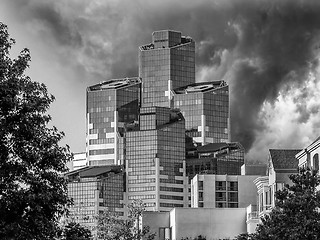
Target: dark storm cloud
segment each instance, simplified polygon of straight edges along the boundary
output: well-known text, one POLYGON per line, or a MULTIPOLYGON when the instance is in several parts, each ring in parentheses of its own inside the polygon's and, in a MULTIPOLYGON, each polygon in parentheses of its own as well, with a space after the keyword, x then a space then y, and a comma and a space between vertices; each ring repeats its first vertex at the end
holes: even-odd
MULTIPOLYGON (((20 1, 14 3, 20 6, 25 20, 38 20, 44 24, 55 40, 57 49, 64 48, 77 53, 73 58, 78 65, 74 68, 81 68, 90 73, 91 81, 100 81, 106 78, 115 78, 138 75, 138 46, 151 41, 151 33, 156 30, 167 29, 179 30, 185 35, 191 36, 196 42, 196 58, 198 71, 204 66, 219 73, 214 76, 225 80, 230 84, 231 94, 232 137, 234 141, 240 141, 246 149, 250 149, 255 139, 256 133, 265 127, 257 119, 262 106, 265 101, 273 102, 278 97, 279 91, 285 87, 289 89, 293 86, 298 87, 305 81, 308 72, 318 66, 318 62, 314 60, 315 47, 319 46, 320 16, 320 2, 309 0, 302 1, 250 0, 234 1, 230 0, 178 1, 129 1, 125 0, 113 1, 58 1, 46 2, 38 0, 20 1)), ((304 108, 303 99, 299 99, 301 107, 297 108, 301 115, 300 121, 304 122, 308 120, 310 113, 304 108)), ((204 78, 197 81, 214 80, 207 74, 204 78)))

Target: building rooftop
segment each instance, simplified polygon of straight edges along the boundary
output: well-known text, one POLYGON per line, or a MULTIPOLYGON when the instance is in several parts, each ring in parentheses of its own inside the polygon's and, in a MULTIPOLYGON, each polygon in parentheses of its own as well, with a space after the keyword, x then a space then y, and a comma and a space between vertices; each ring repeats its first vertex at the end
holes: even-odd
POLYGON ((226 149, 234 150, 237 149, 243 149, 243 147, 238 142, 234 142, 232 143, 213 143, 207 144, 203 146, 199 146, 197 149, 199 153, 211 153, 219 151, 226 149))
POLYGON ((139 84, 141 83, 141 79, 138 77, 134 77, 130 78, 126 77, 127 78, 118 79, 114 79, 106 81, 101 82, 98 84, 93 85, 88 87, 88 90, 93 91, 97 90, 110 89, 116 89, 129 86, 132 85, 139 84))
POLYGON ((196 83, 179 88, 174 90, 175 94, 185 94, 203 92, 212 91, 212 90, 227 86, 226 82, 223 80, 217 80, 215 81, 199 83, 196 83))
POLYGON ((154 31, 152 34, 152 43, 143 45, 138 48, 142 51, 157 49, 168 48, 170 48, 180 46, 187 43, 193 42, 192 38, 187 36, 188 37, 182 36, 180 31, 168 30, 160 30, 158 31, 154 31))
POLYGON ((118 173, 122 171, 123 166, 119 165, 107 165, 105 166, 90 166, 70 172, 65 175, 67 177, 79 176, 80 178, 91 177, 97 177, 104 174, 111 172, 118 173))
POLYGON ((298 167, 298 161, 295 157, 296 154, 302 150, 300 149, 269 149, 270 155, 270 159, 272 162, 274 169, 297 169, 298 167))

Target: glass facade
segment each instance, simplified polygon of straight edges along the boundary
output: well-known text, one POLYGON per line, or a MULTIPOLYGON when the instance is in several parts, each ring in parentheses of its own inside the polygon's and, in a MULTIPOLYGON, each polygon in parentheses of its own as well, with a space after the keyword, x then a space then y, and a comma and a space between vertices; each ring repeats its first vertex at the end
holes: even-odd
POLYGON ((140 131, 128 131, 126 134, 126 166, 127 178, 128 200, 142 198, 147 205, 147 210, 162 211, 168 211, 175 206, 184 206, 186 190, 184 187, 184 175, 185 169, 184 165, 185 153, 185 126, 183 117, 180 112, 161 107, 147 107, 140 110, 140 131))
POLYGON ((140 86, 141 82, 139 78, 128 78, 124 79, 114 80, 107 81, 87 88, 87 155, 89 166, 102 165, 123 164, 124 160, 124 150, 123 133, 127 125, 138 121, 140 94, 140 86))
POLYGON ((192 137, 194 141, 202 144, 203 145, 210 143, 227 142, 230 140, 230 134, 229 121, 230 117, 229 104, 229 94, 228 85, 223 81, 215 81, 206 83, 194 84, 181 88, 175 90, 174 101, 174 107, 181 109, 186 121, 186 132, 188 136, 192 137))
POLYGON ((88 227, 94 234, 97 222, 96 217, 100 211, 106 208, 117 213, 121 216, 124 216, 123 202, 125 189, 124 174, 121 166, 102 166, 98 167, 86 167, 66 174, 68 181, 68 195, 73 201, 73 205, 69 208, 70 214, 69 218, 74 221, 88 227))
POLYGON ((195 42, 189 37, 183 37, 180 32, 166 30, 164 31, 158 31, 153 33, 153 40, 151 44, 145 45, 140 47, 139 58, 139 75, 142 79, 142 106, 145 107, 152 106, 171 107, 173 94, 172 90, 195 82, 195 42))
POLYGON ((198 147, 196 154, 193 154, 191 158, 187 157, 186 162, 186 173, 189 178, 189 182, 196 174, 216 174, 221 175, 225 174, 232 175, 241 175, 241 167, 244 163, 244 157, 245 153, 244 149, 240 143, 234 142, 236 143, 207 144, 209 145, 198 147), (196 155, 196 157, 193 156, 196 155))

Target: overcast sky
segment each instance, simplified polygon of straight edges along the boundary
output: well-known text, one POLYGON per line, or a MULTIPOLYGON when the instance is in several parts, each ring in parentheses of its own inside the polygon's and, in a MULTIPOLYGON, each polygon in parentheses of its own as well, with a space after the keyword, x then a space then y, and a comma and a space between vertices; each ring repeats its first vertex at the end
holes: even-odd
POLYGON ((320 106, 319 58, 320 38, 320 2, 315 0, 282 0, 204 0, 200 1, 188 0, 54 0, 0 0, 0 20, 8 25, 9 32, 17 43, 12 52, 13 58, 24 47, 30 48, 32 59, 31 66, 27 73, 34 81, 45 83, 50 91, 56 98, 50 110, 54 125, 67 134, 63 144, 69 144, 73 152, 85 151, 85 92, 87 86, 112 78, 133 77, 138 75, 138 46, 151 42, 151 33, 156 30, 169 29, 181 31, 183 35, 191 36, 196 42, 196 66, 198 82, 223 79, 231 86, 232 141, 240 141, 248 152, 248 159, 265 161, 268 148, 304 148, 319 136, 320 122, 319 114, 320 106))

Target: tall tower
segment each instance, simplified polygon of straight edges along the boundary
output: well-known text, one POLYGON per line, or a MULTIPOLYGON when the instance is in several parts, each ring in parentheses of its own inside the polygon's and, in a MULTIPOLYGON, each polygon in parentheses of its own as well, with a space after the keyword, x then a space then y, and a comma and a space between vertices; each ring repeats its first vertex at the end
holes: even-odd
POLYGON ((126 78, 124 79, 118 79, 107 81, 91 86, 87 88, 87 135, 86 144, 87 160, 90 166, 107 165, 119 165, 124 163, 124 140, 123 135, 128 125, 137 123, 138 119, 140 100, 140 90, 141 80, 138 78, 126 78))
POLYGON ((164 30, 162 31, 157 31, 152 33, 152 43, 140 47, 139 58, 139 75, 142 79, 142 106, 145 107, 153 106, 172 107, 173 89, 195 83, 195 42, 189 37, 183 37, 180 32, 168 30, 164 30))
POLYGON ((209 143, 213 143, 230 142, 230 128, 229 87, 224 80, 220 80, 216 81, 192 84, 184 87, 179 88, 174 90, 174 107, 181 109, 186 121, 186 134, 196 142, 205 145, 209 143))
POLYGON ((139 130, 131 131, 126 132, 126 161, 127 183, 127 195, 129 201, 136 199, 142 199, 146 205, 146 210, 151 211, 168 211, 175 207, 187 207, 187 186, 185 166, 185 124, 183 116, 179 111, 161 107, 146 107, 141 108, 139 130))

